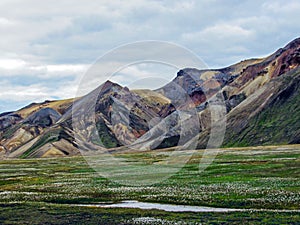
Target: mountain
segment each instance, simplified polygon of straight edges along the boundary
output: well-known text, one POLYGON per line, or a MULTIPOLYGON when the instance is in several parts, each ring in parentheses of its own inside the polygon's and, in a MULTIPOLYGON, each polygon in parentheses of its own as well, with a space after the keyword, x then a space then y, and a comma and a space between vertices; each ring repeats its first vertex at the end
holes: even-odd
POLYGON ((199 70, 195 68, 186 68, 179 71, 174 79, 168 84, 156 90, 130 90, 115 83, 107 81, 90 93, 80 98, 55 101, 46 101, 42 103, 33 103, 19 110, 0 114, 0 157, 15 158, 70 156, 79 154, 78 145, 85 151, 96 150, 107 148, 114 150, 123 150, 122 146, 130 146, 137 149, 154 149, 182 145, 188 142, 192 137, 196 138, 198 148, 206 148, 212 128, 211 126, 212 114, 210 104, 218 95, 222 97, 226 115, 226 131, 223 143, 223 147, 300 143, 300 89, 300 37, 268 57, 257 59, 244 60, 227 68, 199 70))

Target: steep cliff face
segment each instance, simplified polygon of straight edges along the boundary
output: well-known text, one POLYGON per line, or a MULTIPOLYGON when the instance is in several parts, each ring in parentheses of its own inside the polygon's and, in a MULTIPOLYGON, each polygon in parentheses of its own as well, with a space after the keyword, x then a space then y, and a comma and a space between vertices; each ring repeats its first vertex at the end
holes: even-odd
POLYGON ((300 88, 300 69, 295 69, 285 74, 272 80, 263 86, 251 95, 227 115, 227 130, 224 143, 224 146, 242 146, 261 145, 284 144, 300 143, 300 138, 299 134, 300 128, 300 88))
POLYGON ((47 157, 73 155, 79 154, 78 145, 73 135, 77 135, 77 140, 87 143, 86 150, 95 150, 102 147, 117 149, 124 145, 132 145, 139 147, 138 143, 153 149, 178 145, 180 137, 186 138, 198 131, 198 147, 205 148, 211 131, 211 109, 208 103, 217 95, 222 96, 223 103, 226 108, 227 126, 223 146, 239 146, 294 143, 300 143, 300 97, 300 39, 296 39, 283 48, 266 58, 245 60, 231 66, 222 69, 200 70, 193 68, 187 68, 180 70, 172 82, 157 90, 130 90, 117 84, 107 81, 87 95, 80 98, 57 101, 46 101, 42 103, 34 103, 17 111, 0 114, 0 157, 47 157), (183 124, 191 128, 183 130, 183 124), (198 123, 194 124, 196 115, 198 123))

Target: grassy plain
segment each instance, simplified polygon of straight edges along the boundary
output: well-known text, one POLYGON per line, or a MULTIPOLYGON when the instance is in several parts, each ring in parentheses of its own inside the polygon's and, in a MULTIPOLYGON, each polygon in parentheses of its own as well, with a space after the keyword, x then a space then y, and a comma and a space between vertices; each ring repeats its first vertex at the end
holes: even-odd
MULTIPOLYGON (((226 149, 222 149, 213 162, 205 171, 199 173, 199 162, 202 154, 201 150, 177 173, 162 182, 155 184, 138 187, 122 185, 100 176, 87 163, 83 157, 78 157, 47 159, 24 159, 4 160, 0 162, 0 224, 7 224, 204 224, 296 224, 300 224, 300 146, 292 145, 290 146, 278 146, 226 149), (118 202, 124 200, 136 200, 144 202, 150 202, 219 207, 249 209, 245 212, 236 212, 216 213, 169 212, 154 210, 86 207, 78 205, 105 202, 118 202)), ((153 162, 153 153, 127 153, 124 157, 132 161, 142 159, 147 162, 153 162)))

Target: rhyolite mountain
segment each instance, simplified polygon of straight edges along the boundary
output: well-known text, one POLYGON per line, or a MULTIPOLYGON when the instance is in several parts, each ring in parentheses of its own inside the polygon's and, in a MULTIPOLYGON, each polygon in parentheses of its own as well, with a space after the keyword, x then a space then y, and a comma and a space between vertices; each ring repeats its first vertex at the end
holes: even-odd
POLYGON ((266 58, 245 60, 225 68, 199 70, 195 68, 186 68, 179 71, 173 81, 157 90, 130 90, 117 84, 107 81, 90 93, 80 98, 31 104, 17 111, 0 114, 0 158, 22 158, 68 156, 79 154, 78 143, 85 151, 107 148, 114 150, 122 150, 122 146, 130 145, 136 148, 157 149, 179 145, 179 138, 189 137, 194 132, 198 132, 197 141, 197 148, 205 148, 209 139, 211 114, 208 102, 217 95, 222 95, 223 102, 226 110, 226 131, 223 143, 223 147, 300 143, 300 37, 266 58), (200 125, 196 129, 191 118, 195 117, 191 111, 195 112, 200 125), (182 123, 191 128, 183 132, 182 123))

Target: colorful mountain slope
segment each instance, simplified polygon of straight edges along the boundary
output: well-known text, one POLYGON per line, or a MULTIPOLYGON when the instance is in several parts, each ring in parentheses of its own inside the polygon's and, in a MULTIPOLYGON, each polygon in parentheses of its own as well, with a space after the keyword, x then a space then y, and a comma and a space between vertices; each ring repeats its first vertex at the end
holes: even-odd
POLYGON ((300 37, 266 58, 245 60, 231 66, 222 69, 200 70, 193 68, 186 68, 179 71, 173 81, 158 90, 130 90, 117 84, 107 81, 90 93, 80 98, 57 101, 46 101, 42 103, 34 103, 17 111, 0 114, 0 157, 4 158, 17 157, 23 158, 69 156, 79 154, 78 145, 83 146, 85 151, 107 148, 120 151, 125 144, 137 148, 154 149, 181 145, 180 138, 187 139, 197 138, 198 148, 205 148, 211 131, 212 110, 209 103, 216 96, 221 96, 226 110, 226 132, 222 146, 241 146, 300 143, 300 99, 299 95, 300 77, 300 37), (195 119, 200 123, 194 124, 195 119), (189 129, 183 128, 183 124, 189 129))

